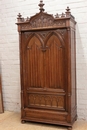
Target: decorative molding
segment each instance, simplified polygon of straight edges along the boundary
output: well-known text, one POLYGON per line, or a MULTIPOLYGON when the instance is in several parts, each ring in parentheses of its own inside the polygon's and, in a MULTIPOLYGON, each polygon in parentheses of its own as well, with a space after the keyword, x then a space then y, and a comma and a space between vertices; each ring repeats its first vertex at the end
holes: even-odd
POLYGON ((57 27, 66 26, 66 21, 61 20, 57 21, 55 21, 51 18, 49 16, 49 19, 47 15, 47 17, 43 15, 38 18, 34 20, 32 20, 28 23, 22 24, 21 26, 21 30, 25 30, 36 29, 34 28, 38 29, 36 28, 43 28, 41 27, 46 28, 44 27, 48 28, 52 28, 57 27))
MULTIPOLYGON (((54 33, 58 33, 62 36, 60 37, 64 37, 65 32, 66 34, 66 29, 61 29, 63 30, 60 29, 55 30, 57 31, 52 30, 54 31, 38 31, 37 34, 42 37, 43 40, 45 40, 45 39, 49 33, 54 32, 54 33)), ((24 32, 26 40, 31 34, 32 36, 33 32, 24 32)))
MULTIPOLYGON (((28 44, 30 43, 29 42, 34 35, 40 42, 41 44, 41 46, 37 46, 38 48, 39 49, 43 51, 44 52, 49 49, 50 49, 51 44, 50 46, 49 46, 45 44, 44 43, 45 40, 46 44, 49 39, 49 37, 53 35, 53 34, 58 37, 59 37, 61 43, 62 43, 59 47, 55 41, 52 42, 58 47, 59 51, 62 47, 63 49, 65 45, 64 43, 64 39, 63 41, 64 37, 64 33, 66 32, 66 29, 60 30, 62 29, 58 29, 55 31, 56 30, 50 31, 44 31, 40 32, 42 31, 35 33, 31 32, 33 33, 29 32, 25 32, 25 36, 27 40, 28 44)), ((35 42, 31 44, 33 45, 28 45, 27 48, 27 49, 31 49, 34 44, 36 44, 36 45, 38 44, 34 41, 35 42)))
POLYGON ((31 18, 30 23, 32 28, 45 27, 52 26, 53 24, 53 17, 50 15, 43 13, 41 13, 37 15, 39 17, 31 18))
POLYGON ((60 108, 64 109, 64 96, 57 96, 51 95, 37 94, 29 94, 29 106, 42 107, 46 106, 44 107, 49 108, 56 108, 56 109, 60 108))
POLYGON ((34 34, 30 32, 24 32, 26 40, 27 39, 28 39, 30 35, 34 34))
POLYGON ((49 31, 39 31, 41 32, 37 32, 41 37, 42 35, 42 37, 45 41, 46 36, 51 32, 49 31))
POLYGON ((62 29, 61 31, 61 29, 57 29, 57 32, 62 36, 60 37, 64 38, 64 34, 66 33, 66 29, 62 29))
POLYGON ((73 19, 71 20, 75 22, 75 20, 73 16, 71 14, 69 7, 67 7, 66 12, 61 14, 58 14, 57 12, 57 14, 53 16, 52 14, 49 14, 43 11, 46 9, 43 8, 44 4, 43 5, 43 0, 40 0, 40 5, 39 3, 40 10, 39 8, 40 12, 33 16, 29 18, 29 17, 26 18, 22 17, 22 16, 19 12, 17 19, 17 25, 19 26, 18 30, 19 32, 21 31, 39 29, 44 28, 42 29, 48 28, 63 27, 68 27, 67 20, 73 19))

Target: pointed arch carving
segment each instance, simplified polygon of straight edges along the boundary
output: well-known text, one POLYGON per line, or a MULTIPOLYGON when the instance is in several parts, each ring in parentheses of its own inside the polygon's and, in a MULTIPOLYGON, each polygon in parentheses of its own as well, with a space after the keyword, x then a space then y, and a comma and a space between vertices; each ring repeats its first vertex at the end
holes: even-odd
POLYGON ((61 34, 55 31, 54 31, 50 33, 49 33, 46 38, 45 41, 46 48, 47 47, 51 46, 51 45, 53 41, 53 43, 54 43, 60 48, 64 48, 65 46, 64 40, 63 39, 61 35, 59 35, 61 34), (55 41, 51 40, 52 42, 50 42, 50 45, 48 41, 52 38, 52 36, 56 37, 54 39, 58 40, 60 44, 61 45, 57 44, 59 43, 57 42, 54 40, 55 41), (49 44, 49 45, 48 46, 48 44, 49 44))
POLYGON ((34 44, 39 48, 43 47, 44 45, 44 43, 41 37, 42 36, 40 36, 36 33, 34 33, 30 35, 28 39, 27 45, 27 49, 31 49, 34 44))

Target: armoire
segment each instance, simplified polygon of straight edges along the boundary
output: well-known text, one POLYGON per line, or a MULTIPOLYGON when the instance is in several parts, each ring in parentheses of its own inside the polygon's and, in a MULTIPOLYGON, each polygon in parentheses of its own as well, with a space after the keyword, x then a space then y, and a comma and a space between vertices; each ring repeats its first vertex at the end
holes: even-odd
POLYGON ((76 32, 75 26, 76 24, 75 19, 71 14, 69 7, 67 7, 66 12, 61 14, 57 14, 54 16, 45 12, 43 7, 44 5, 42 0, 40 0, 40 5, 39 3, 40 8, 40 12, 31 17, 23 18, 21 14, 19 12, 18 16, 17 21, 19 36, 20 58, 20 65, 21 87, 21 119, 22 123, 28 121, 45 123, 61 125, 69 127, 68 128, 68 130, 71 130, 74 122, 77 118, 77 113, 76 92, 76 49, 75 30, 76 32))

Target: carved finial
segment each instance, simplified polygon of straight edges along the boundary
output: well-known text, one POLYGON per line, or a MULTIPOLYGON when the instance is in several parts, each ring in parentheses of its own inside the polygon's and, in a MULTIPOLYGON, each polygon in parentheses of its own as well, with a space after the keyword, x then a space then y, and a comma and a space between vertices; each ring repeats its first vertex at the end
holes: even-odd
POLYGON ((66 12, 66 16, 70 16, 71 12, 70 13, 70 9, 71 8, 67 7, 66 12))
POLYGON ((29 17, 28 18, 27 16, 26 21, 29 21, 29 17))
POLYGON ((17 19, 18 22, 21 22, 22 18, 22 15, 20 13, 16 16, 18 16, 17 19))
POLYGON ((42 12, 44 11, 43 5, 44 6, 43 0, 40 0, 40 4, 37 6, 40 6, 40 10, 39 8, 40 12, 42 12))
POLYGON ((68 6, 66 10, 68 12, 70 12, 70 8, 68 6))
POLYGON ((65 17, 65 15, 66 14, 62 13, 61 17, 65 17))
POLYGON ((58 12, 55 16, 55 18, 59 18, 58 12))
POLYGON ((19 19, 20 18, 21 18, 22 15, 20 13, 17 15, 19 19))

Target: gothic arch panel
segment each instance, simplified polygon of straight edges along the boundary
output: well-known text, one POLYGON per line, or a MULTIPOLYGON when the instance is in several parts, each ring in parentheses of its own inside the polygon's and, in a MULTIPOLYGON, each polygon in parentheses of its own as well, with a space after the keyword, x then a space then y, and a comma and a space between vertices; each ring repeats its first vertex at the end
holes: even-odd
POLYGON ((29 38, 28 41, 27 48, 31 49, 33 45, 34 46, 35 45, 39 48, 41 48, 43 45, 44 44, 42 39, 39 35, 35 33, 36 34, 32 34, 29 38))
POLYGON ((33 35, 31 36, 27 45, 27 70, 28 70, 27 74, 27 78, 28 86, 26 87, 31 88, 39 88, 43 87, 43 54, 40 48, 41 48, 42 44, 42 40, 43 39, 39 38, 39 36, 35 34, 36 35, 33 35))
POLYGON ((65 45, 64 41, 62 37, 58 32, 54 31, 50 33, 49 33, 46 38, 45 41, 45 45, 47 46, 51 46, 51 45, 54 41, 56 45, 60 48, 62 47, 63 49, 65 46, 65 45))
POLYGON ((64 43, 61 43, 61 41, 59 37, 53 33, 52 35, 52 32, 46 43, 46 45, 48 48, 45 54, 46 59, 45 62, 45 69, 46 73, 45 76, 46 74, 45 81, 45 86, 52 89, 63 89, 64 87, 65 78, 64 80, 65 71, 64 73, 65 67, 64 69, 65 65, 64 67, 65 59, 65 50, 64 43))

